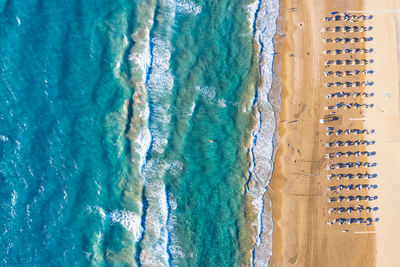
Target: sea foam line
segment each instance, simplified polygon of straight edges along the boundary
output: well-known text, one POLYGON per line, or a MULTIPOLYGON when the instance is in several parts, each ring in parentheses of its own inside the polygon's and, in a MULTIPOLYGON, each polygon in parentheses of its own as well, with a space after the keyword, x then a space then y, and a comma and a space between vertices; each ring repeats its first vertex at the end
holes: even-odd
POLYGON ((248 193, 253 197, 252 206, 256 209, 258 220, 258 232, 252 252, 251 266, 267 266, 272 253, 272 214, 264 208, 265 195, 273 169, 274 143, 273 141, 276 128, 276 119, 274 108, 270 102, 269 94, 272 87, 273 75, 273 62, 274 56, 273 37, 276 31, 276 22, 279 12, 279 0, 261 0, 254 2, 249 6, 249 12, 255 12, 248 15, 254 19, 252 26, 255 41, 259 44, 258 59, 258 64, 259 74, 262 78, 260 83, 256 91, 255 102, 255 107, 258 111, 257 116, 257 123, 253 130, 251 146, 250 152, 251 162, 249 169, 249 180, 246 184, 246 193, 248 193))
POLYGON ((191 1, 187 0, 176 0, 175 3, 177 11, 181 13, 187 14, 191 14, 195 16, 202 12, 202 7, 199 5, 198 5, 191 1))
POLYGON ((172 0, 166 0, 162 1, 158 1, 153 26, 150 32, 149 44, 150 50, 150 64, 147 71, 145 86, 149 101, 149 129, 151 137, 151 141, 149 149, 147 153, 147 161, 144 166, 143 171, 143 175, 145 179, 144 188, 144 196, 147 202, 146 218, 144 220, 144 227, 145 231, 143 239, 140 242, 141 251, 139 256, 141 265, 146 266, 169 266, 171 256, 168 247, 169 234, 167 224, 169 213, 166 188, 164 182, 165 174, 170 165, 162 160, 164 150, 168 143, 168 139, 170 134, 170 126, 171 116, 170 108, 171 104, 172 90, 174 83, 174 79, 170 71, 170 62, 172 47, 169 40, 172 33, 172 26, 174 21, 176 8, 172 0))
MULTIPOLYGON (((130 37, 132 45, 127 58, 130 69, 130 84, 133 88, 133 93, 131 99, 126 102, 128 107, 127 110, 131 110, 131 116, 127 117, 127 122, 126 137, 130 146, 130 162, 131 175, 129 178, 134 186, 137 193, 134 198, 136 206, 141 207, 135 212, 126 210, 112 213, 111 216, 112 221, 120 223, 124 228, 134 234, 133 243, 135 244, 140 243, 145 233, 143 225, 143 219, 146 213, 146 208, 142 198, 144 188, 145 178, 143 172, 146 166, 146 160, 151 142, 151 135, 148 124, 150 113, 146 84, 149 68, 151 63, 150 50, 150 31, 153 26, 155 18, 156 0, 149 0, 143 5, 139 4, 138 9, 142 10, 138 13, 137 22, 137 26, 134 32, 130 37)), ((136 264, 140 266, 140 259, 137 255, 141 250, 136 251, 137 245, 133 246, 132 260, 136 260, 136 264)), ((122 188, 127 191, 133 191, 133 188, 122 188)))
POLYGON ((144 171, 145 174, 148 180, 145 187, 145 193, 147 204, 148 204, 146 218, 144 222, 145 228, 145 233, 143 238, 140 243, 142 249, 140 253, 140 262, 142 266, 169 266, 169 256, 167 251, 168 237, 167 223, 168 215, 168 208, 165 184, 163 182, 163 178, 166 172, 167 166, 164 162, 149 160, 144 171))

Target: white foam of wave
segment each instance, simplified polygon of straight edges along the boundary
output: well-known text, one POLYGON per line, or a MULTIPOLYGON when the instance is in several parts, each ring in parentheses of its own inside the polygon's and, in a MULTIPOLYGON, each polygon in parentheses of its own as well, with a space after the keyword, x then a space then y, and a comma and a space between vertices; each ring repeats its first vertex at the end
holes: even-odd
POLYGON ((153 49, 153 67, 157 67, 158 70, 167 71, 169 70, 171 54, 171 48, 172 48, 168 41, 158 36, 158 38, 156 37, 153 38, 152 42, 154 46, 153 49))
POLYGON ((195 16, 202 12, 202 7, 199 5, 197 5, 191 1, 186 0, 178 0, 174 3, 176 4, 177 12, 183 13, 186 14, 191 14, 195 16))
POLYGON ((256 225, 258 234, 252 251, 253 255, 251 264, 254 266, 267 266, 272 253, 272 214, 269 208, 266 208, 265 204, 270 202, 266 189, 272 173, 273 168, 274 146, 274 138, 276 126, 276 120, 274 110, 274 106, 271 104, 269 94, 272 87, 273 77, 272 67, 274 54, 273 37, 276 31, 276 22, 279 11, 279 0, 259 0, 261 1, 251 3, 257 7, 256 9, 252 6, 248 9, 254 12, 250 17, 255 19, 255 31, 254 40, 259 43, 258 67, 262 82, 257 89, 258 99, 255 105, 259 112, 257 115, 257 124, 253 130, 252 151, 251 155, 252 163, 249 170, 252 174, 252 177, 248 184, 247 192, 252 196, 252 202, 253 210, 258 216, 258 220, 252 223, 256 225), (257 12, 258 17, 254 17, 257 12))
POLYGON ((190 109, 190 115, 188 116, 192 116, 196 105, 195 101, 193 101, 191 106, 190 109))
POLYGON ((145 188, 144 192, 147 203, 147 208, 145 224, 145 234, 140 244, 142 249, 140 255, 140 263, 144 266, 168 266, 169 259, 168 248, 168 231, 167 227, 168 209, 166 190, 164 182, 164 178, 167 171, 171 171, 177 164, 167 162, 157 159, 158 155, 154 152, 163 153, 167 145, 171 127, 171 114, 170 110, 172 98, 172 89, 174 85, 174 78, 170 70, 170 63, 172 48, 170 41, 175 14, 176 7, 172 0, 163 0, 158 2, 158 10, 157 21, 159 26, 152 31, 150 54, 152 58, 150 67, 151 71, 146 82, 146 91, 152 105, 152 109, 149 115, 150 122, 149 127, 152 142, 150 147, 152 154, 152 158, 145 163, 143 170, 143 175, 145 178, 145 188))
POLYGON ((89 214, 96 213, 94 214, 99 214, 103 221, 104 220, 105 220, 107 216, 105 211, 102 207, 98 206, 88 206, 87 209, 89 213, 89 214))
POLYGON ((150 64, 151 59, 150 52, 150 47, 149 43, 150 39, 150 29, 152 24, 140 27, 131 37, 135 42, 135 44, 132 48, 128 58, 130 62, 131 66, 131 72, 136 74, 136 73, 140 74, 139 78, 135 81, 134 79, 135 85, 144 85, 146 78, 146 72, 150 64))
POLYGON ((169 208, 173 211, 176 210, 177 206, 177 202, 175 197, 170 193, 168 195, 168 204, 169 208))
POLYGON ((103 236, 100 230, 99 232, 95 232, 91 241, 91 252, 89 251, 84 251, 84 253, 88 261, 90 261, 92 266, 98 266, 102 264, 100 263, 104 263, 104 254, 101 243, 103 239, 103 236))
POLYGON ((123 228, 132 233, 134 238, 134 241, 138 241, 141 237, 143 232, 143 228, 141 226, 141 216, 140 216, 136 213, 132 211, 124 210, 113 210, 109 215, 112 222, 120 224, 123 228))
POLYGON ((123 36, 123 46, 126 47, 128 46, 129 42, 128 38, 124 33, 123 36))
POLYGON ((147 163, 143 173, 146 177, 146 185, 145 195, 148 205, 145 226, 145 234, 141 243, 142 251, 140 255, 140 261, 143 266, 168 266, 169 259, 168 250, 168 240, 171 228, 166 224, 169 216, 169 206, 172 210, 176 210, 176 201, 170 194, 167 199, 167 192, 163 181, 166 174, 173 175, 179 175, 183 167, 183 163, 180 161, 173 161, 169 162, 161 160, 154 160, 150 159, 147 163))
POLYGON ((163 182, 163 178, 168 168, 168 163, 161 161, 148 160, 144 174, 146 175, 147 179, 145 194, 148 206, 145 224, 145 233, 143 240, 141 241, 142 251, 140 255, 140 261, 143 266, 168 266, 169 256, 167 252, 168 238, 167 224, 168 214, 167 198, 165 185, 163 182))
MULTIPOLYGON (((228 106, 226 105, 233 106, 237 106, 238 104, 237 102, 229 101, 227 101, 223 98, 217 98, 217 95, 215 87, 206 85, 200 85, 202 86, 198 86, 194 89, 198 92, 200 96, 207 100, 208 103, 213 104, 220 108, 224 108, 228 106)), ((252 101, 250 100, 251 101, 242 107, 243 112, 250 112, 252 109, 252 101)), ((192 111, 190 115, 192 115, 195 106, 195 102, 193 102, 192 111)))
POLYGON ((205 98, 210 100, 214 100, 216 96, 216 91, 214 87, 210 86, 203 85, 201 86, 197 86, 196 89, 197 90, 199 91, 201 96, 205 98))
MULTIPOLYGON (((173 256, 171 260, 172 262, 171 266, 184 266, 188 262, 192 262, 196 260, 197 255, 196 251, 191 251, 189 252, 184 250, 183 247, 185 247, 186 240, 184 240, 179 236, 175 234, 175 229, 178 225, 178 216, 175 211, 177 207, 177 202, 174 196, 170 192, 168 195, 168 202, 170 209, 168 225, 170 243, 168 248, 170 252, 173 256)), ((188 238, 196 238, 195 233, 190 232, 185 235, 190 237, 188 238)))
MULTIPOLYGON (((148 82, 148 93, 153 105, 153 109, 151 115, 152 124, 151 124, 150 128, 153 140, 152 146, 152 150, 161 154, 165 149, 168 142, 171 117, 170 110, 171 92, 174 82, 174 78, 170 71, 170 60, 172 47, 168 39, 169 36, 162 36, 158 34, 154 34, 152 41, 153 46, 152 51, 153 59, 152 70, 148 82)), ((165 7, 173 8, 164 1, 165 7)), ((175 17, 172 13, 171 17, 175 17)))
POLYGON ((10 214, 12 218, 16 217, 16 213, 15 208, 17 202, 18 196, 18 194, 14 189, 11 195, 11 207, 10 214))
MULTIPOLYGON (((170 233, 169 237, 170 239, 169 250, 170 252, 173 256, 171 260, 172 260, 172 265, 175 266, 179 266, 183 265, 182 263, 186 261, 184 260, 189 260, 187 256, 185 258, 185 253, 183 249, 182 249, 184 241, 181 241, 178 236, 174 233, 174 228, 177 224, 177 216, 174 212, 177 206, 176 205, 176 200, 175 202, 171 201, 171 196, 169 196, 169 197, 171 209, 169 217, 168 229, 170 233)), ((193 255, 188 255, 189 257, 193 257, 193 255)))
POLYGON ((0 136, 0 140, 5 142, 10 140, 9 139, 7 136, 1 135, 0 136))
MULTIPOLYGON (((151 136, 148 123, 150 113, 146 86, 147 72, 149 69, 151 60, 150 49, 150 33, 155 18, 156 0, 149 0, 144 3, 138 3, 137 7, 140 11, 137 17, 137 26, 131 36, 123 35, 120 41, 120 45, 126 50, 129 46, 130 41, 133 44, 129 52, 128 59, 130 67, 128 83, 124 84, 129 89, 133 88, 133 93, 130 99, 126 99, 119 116, 111 114, 108 118, 107 122, 112 123, 115 118, 122 118, 125 120, 117 123, 122 129, 122 134, 128 122, 130 131, 125 134, 118 136, 115 144, 119 147, 119 156, 121 156, 125 146, 126 138, 130 141, 131 153, 130 161, 131 175, 123 178, 129 180, 129 183, 121 183, 121 190, 125 192, 138 192, 133 198, 135 202, 133 206, 142 207, 140 196, 145 178, 141 173, 145 167, 147 154, 151 143, 151 136), (132 117, 128 118, 128 110, 132 109, 132 117), (137 187, 134 189, 130 188, 133 183, 137 187), (132 103, 131 107, 128 106, 132 103)), ((141 217, 142 210, 141 209, 136 212, 125 210, 114 210, 107 215, 103 210, 102 217, 110 218, 113 223, 118 224, 132 234, 131 240, 133 244, 130 261, 134 261, 135 255, 135 248, 134 243, 139 242, 143 233, 141 217)), ((117 62, 114 72, 117 78, 124 82, 126 76, 121 77, 119 67, 117 62)), ((125 51, 121 51, 117 59, 118 62, 122 62, 125 51)), ((129 28, 125 24, 121 27, 129 28)))
POLYGON ((226 103, 225 99, 220 99, 217 101, 217 105, 222 108, 225 108, 226 107, 226 103))
MULTIPOLYGON (((135 140, 133 145, 134 149, 139 155, 139 160, 138 162, 140 167, 139 171, 140 173, 142 169, 145 164, 147 152, 149 150, 151 141, 151 134, 149 129, 147 128, 143 128, 139 133, 139 134, 135 140)), ((134 162, 136 160, 132 159, 133 163, 134 162)))
POLYGON ((146 162, 146 158, 151 142, 151 134, 148 126, 148 122, 150 113, 146 85, 147 72, 150 66, 151 59, 150 46, 150 31, 154 22, 156 3, 155 1, 149 1, 143 6, 139 7, 143 12, 139 12, 138 21, 138 26, 136 30, 131 36, 132 39, 135 43, 132 48, 128 57, 131 68, 131 82, 134 87, 134 93, 132 97, 133 102, 132 106, 133 112, 133 116, 130 122, 130 131, 127 136, 131 140, 132 148, 132 156, 131 161, 136 164, 136 168, 140 174, 146 162))
POLYGON ((253 24, 255 20, 255 15, 258 8, 259 2, 258 0, 254 0, 253 2, 247 5, 248 19, 250 30, 253 31, 253 24))
POLYGON ((181 174, 183 167, 183 162, 179 161, 174 161, 169 163, 167 169, 168 167, 169 174, 173 176, 177 176, 181 174))

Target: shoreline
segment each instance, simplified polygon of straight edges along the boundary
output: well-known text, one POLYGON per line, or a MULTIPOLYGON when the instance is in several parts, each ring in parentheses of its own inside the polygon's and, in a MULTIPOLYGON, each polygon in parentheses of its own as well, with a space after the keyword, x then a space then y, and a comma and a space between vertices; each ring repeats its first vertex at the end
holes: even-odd
POLYGON ((275 61, 275 45, 273 39, 277 30, 277 22, 280 5, 279 0, 260 0, 252 3, 256 8, 248 8, 253 12, 253 32, 259 77, 259 81, 256 85, 256 92, 253 105, 256 118, 256 122, 251 131, 251 135, 249 153, 250 157, 249 178, 246 183, 246 193, 247 197, 246 208, 252 216, 249 216, 252 232, 252 242, 251 257, 250 262, 251 266, 263 266, 267 265, 272 254, 272 230, 273 228, 271 206, 269 197, 267 193, 267 189, 272 173, 274 156, 276 151, 275 136, 276 136, 277 114, 279 115, 280 101, 278 93, 278 100, 270 97, 274 90, 274 86, 276 75, 273 68, 275 61))

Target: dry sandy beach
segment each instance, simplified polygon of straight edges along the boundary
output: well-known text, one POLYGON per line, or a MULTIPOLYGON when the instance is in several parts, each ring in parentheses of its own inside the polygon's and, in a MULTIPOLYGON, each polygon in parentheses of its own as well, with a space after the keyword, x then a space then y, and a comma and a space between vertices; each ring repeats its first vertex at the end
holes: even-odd
POLYGON ((282 104, 278 128, 280 140, 269 192, 272 199, 274 224, 273 251, 270 266, 361 266, 399 266, 400 248, 398 241, 400 234, 400 214, 397 209, 400 198, 400 166, 397 162, 400 157, 400 81, 399 77, 400 39, 399 13, 400 1, 390 0, 329 1, 309 0, 282 0, 279 21, 281 29, 275 37, 277 55, 275 69, 282 77, 282 104), (343 14, 339 21, 326 21, 324 17, 335 17, 334 11, 356 16, 365 15, 364 19, 344 20, 343 14), (337 49, 343 51, 335 55, 337 49))

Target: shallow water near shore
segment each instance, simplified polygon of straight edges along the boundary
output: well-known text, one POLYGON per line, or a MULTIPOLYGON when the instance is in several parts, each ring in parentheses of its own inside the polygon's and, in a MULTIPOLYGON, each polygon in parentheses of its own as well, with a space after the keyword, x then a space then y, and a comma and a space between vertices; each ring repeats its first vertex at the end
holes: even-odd
POLYGON ((263 198, 272 167, 275 120, 268 96, 272 80, 273 38, 278 1, 175 1, 171 0, 129 1, 46 2, 29 0, 23 2, 7 1, 0 14, 0 48, 3 55, 0 59, 0 90, 3 104, 0 108, 0 203, 1 217, 0 258, 3 265, 121 266, 236 266, 240 264, 260 266, 268 261, 270 242, 263 235, 263 198))

